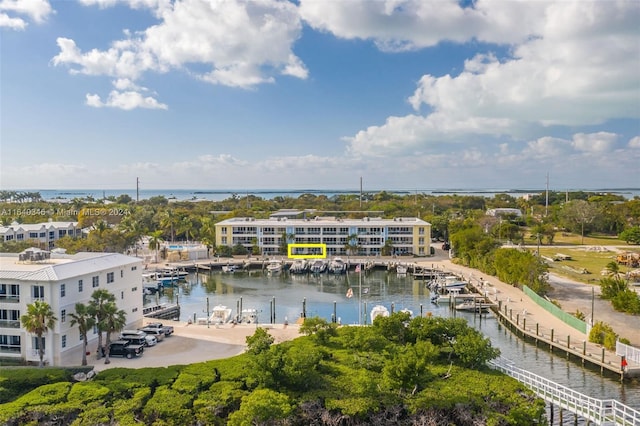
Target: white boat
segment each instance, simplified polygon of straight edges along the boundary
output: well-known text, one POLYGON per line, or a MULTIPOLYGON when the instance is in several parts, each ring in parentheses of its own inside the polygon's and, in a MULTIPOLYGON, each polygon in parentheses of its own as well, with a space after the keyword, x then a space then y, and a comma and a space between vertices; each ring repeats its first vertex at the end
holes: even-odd
POLYGON ((237 271, 238 270, 238 266, 236 265, 223 265, 222 267, 222 271, 226 273, 233 273, 237 271))
POLYGON ((293 263, 289 269, 290 274, 304 274, 308 272, 309 270, 309 266, 306 260, 304 259, 296 259, 293 263))
POLYGON ((401 276, 406 275, 408 271, 408 267, 407 266, 402 264, 398 264, 396 267, 396 273, 401 276))
POLYGON ((212 315, 211 313, 209 320, 211 324, 223 324, 229 322, 231 318, 232 313, 232 309, 226 306, 222 305, 217 305, 213 307, 212 315))
POLYGON ((476 312, 480 312, 487 311, 491 307, 490 303, 472 300, 466 300, 461 303, 455 305, 456 310, 476 312))
POLYGON ((332 259, 328 267, 328 272, 332 274, 342 274, 346 273, 347 269, 347 266, 345 262, 339 257, 335 257, 337 258, 332 259))
POLYGON ((256 309, 250 308, 246 308, 241 311, 240 319, 240 323, 244 323, 251 324, 256 323, 258 320, 258 314, 256 309))
POLYGON ((449 303, 452 298, 455 300, 456 297, 458 297, 460 291, 461 290, 453 288, 455 289, 449 289, 449 290, 448 294, 440 294, 434 293, 431 297, 431 299, 430 299, 432 303, 441 303, 439 302, 449 303))
POLYGON ((387 308, 381 305, 376 305, 371 309, 370 314, 371 322, 373 323, 376 318, 380 316, 381 317, 387 317, 389 316, 389 312, 387 308))
POLYGON ((405 308, 401 310, 398 312, 405 313, 409 314, 409 317, 412 318, 413 318, 413 311, 412 311, 407 308, 405 308))
POLYGON ((281 260, 280 260, 272 259, 274 260, 270 260, 266 267, 267 274, 268 273, 273 275, 281 273, 283 269, 283 264, 281 260))
POLYGON ((315 273, 313 274, 318 274, 326 272, 327 268, 327 264, 325 260, 317 259, 311 264, 310 268, 310 272, 315 273))

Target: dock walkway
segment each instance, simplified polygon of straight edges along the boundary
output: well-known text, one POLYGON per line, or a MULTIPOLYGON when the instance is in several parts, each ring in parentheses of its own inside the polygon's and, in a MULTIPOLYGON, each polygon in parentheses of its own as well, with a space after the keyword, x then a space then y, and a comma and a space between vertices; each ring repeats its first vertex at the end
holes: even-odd
POLYGON ((479 271, 453 264, 449 261, 442 261, 440 267, 444 270, 461 276, 478 293, 484 296, 488 302, 493 303, 492 310, 501 322, 508 325, 511 329, 523 338, 530 339, 538 345, 543 345, 551 351, 555 351, 563 353, 569 358, 573 357, 584 365, 589 364, 600 369, 601 373, 605 371, 624 377, 640 377, 640 364, 629 359, 623 375, 621 364, 621 357, 599 345, 588 341, 588 335, 577 330, 553 315, 537 304, 518 288, 502 282, 495 277, 480 275, 479 271))

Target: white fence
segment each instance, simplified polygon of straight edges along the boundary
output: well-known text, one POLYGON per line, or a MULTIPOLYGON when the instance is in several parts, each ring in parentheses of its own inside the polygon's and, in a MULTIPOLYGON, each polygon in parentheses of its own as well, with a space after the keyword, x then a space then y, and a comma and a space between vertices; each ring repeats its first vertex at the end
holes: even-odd
POLYGON ((593 398, 525 370, 516 367, 512 362, 505 359, 501 358, 489 362, 492 367, 516 379, 531 389, 540 397, 546 401, 576 414, 599 425, 640 426, 640 412, 625 405, 615 400, 604 400, 593 398))
POLYGON ((621 356, 625 356, 625 358, 629 364, 633 363, 640 366, 640 349, 617 341, 616 344, 616 355, 621 356))

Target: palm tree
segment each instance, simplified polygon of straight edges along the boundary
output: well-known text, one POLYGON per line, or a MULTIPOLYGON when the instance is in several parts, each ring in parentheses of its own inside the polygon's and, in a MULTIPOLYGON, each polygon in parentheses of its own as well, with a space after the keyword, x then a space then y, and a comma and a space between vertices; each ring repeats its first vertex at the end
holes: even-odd
POLYGON ((47 333, 49 329, 53 328, 57 320, 50 305, 43 301, 36 300, 31 304, 27 304, 27 313, 21 316, 21 321, 22 325, 28 332, 36 335, 37 337, 39 356, 39 367, 43 367, 44 363, 44 341, 43 334, 47 333))
POLYGON ((86 351, 87 347, 87 334, 90 329, 92 329, 95 324, 95 317, 92 315, 88 306, 81 303, 76 303, 75 308, 75 312, 70 314, 71 322, 70 321, 71 326, 79 325, 78 326, 80 334, 83 341, 82 364, 83 366, 87 365, 86 351))
POLYGON ((608 277, 616 279, 620 278, 622 274, 622 272, 618 263, 614 261, 610 261, 605 267, 605 269, 608 277))
POLYGON ((149 244, 149 248, 155 251, 155 262, 153 263, 158 263, 158 250, 160 247, 160 245, 163 240, 162 238, 163 232, 162 230, 156 230, 150 234, 149 244))
POLYGON ((160 221, 160 226, 166 230, 168 229, 170 232, 171 241, 173 242, 175 239, 175 228, 179 221, 179 219, 174 213, 172 209, 168 209, 163 212, 160 221))
POLYGON ((109 355, 109 349, 111 341, 111 333, 122 330, 126 324, 126 313, 124 310, 118 309, 114 301, 104 305, 104 316, 102 321, 98 324, 100 329, 106 331, 106 341, 105 364, 110 364, 109 355))
POLYGON ((101 326, 104 322, 106 315, 106 306, 110 303, 115 303, 115 295, 104 289, 98 289, 93 292, 89 304, 89 313, 95 318, 95 322, 98 326, 98 358, 100 358, 102 351, 99 350, 103 348, 102 341, 102 333, 104 329, 101 326))

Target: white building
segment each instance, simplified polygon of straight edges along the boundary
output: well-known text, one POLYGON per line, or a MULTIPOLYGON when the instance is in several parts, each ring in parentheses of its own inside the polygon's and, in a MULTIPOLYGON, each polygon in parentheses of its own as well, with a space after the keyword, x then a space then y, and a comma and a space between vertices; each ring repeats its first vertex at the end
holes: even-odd
POLYGON ((369 217, 358 219, 327 217, 321 217, 294 219, 285 216, 266 219, 242 218, 232 218, 216 223, 216 246, 229 246, 244 245, 249 251, 255 243, 259 248, 262 255, 270 255, 278 253, 281 249, 283 236, 287 239, 287 244, 326 244, 327 255, 347 255, 347 244, 358 247, 357 255, 372 256, 380 255, 386 244, 393 253, 399 255, 411 254, 419 256, 430 255, 431 224, 416 217, 386 219, 369 217))
MULTIPOLYGON (((95 289, 106 289, 115 296, 118 308, 124 310, 127 316, 127 328, 135 328, 141 325, 143 312, 142 265, 141 259, 116 253, 79 253, 75 255, 53 254, 37 249, 30 249, 20 254, 0 254, 0 358, 20 358, 29 362, 38 362, 37 338, 21 327, 20 317, 27 312, 27 305, 37 300, 43 300, 50 305, 57 319, 54 326, 45 336, 45 360, 50 365, 60 365, 62 357, 74 351, 81 354, 82 341, 77 325, 72 328, 70 314, 75 312, 75 304, 79 302, 88 304, 95 289)), ((97 328, 88 334, 88 350, 95 352, 97 348, 97 328)))
POLYGON ((486 210, 486 215, 495 217, 510 216, 517 218, 522 218, 523 214, 521 210, 516 208, 494 208, 486 210))
POLYGON ((82 230, 78 226, 78 222, 58 222, 51 221, 47 222, 34 224, 21 224, 14 222, 8 226, 0 226, 0 241, 6 242, 11 241, 23 242, 27 241, 31 242, 35 245, 39 245, 50 249, 55 246, 55 241, 65 236, 78 237, 82 237, 82 230))

